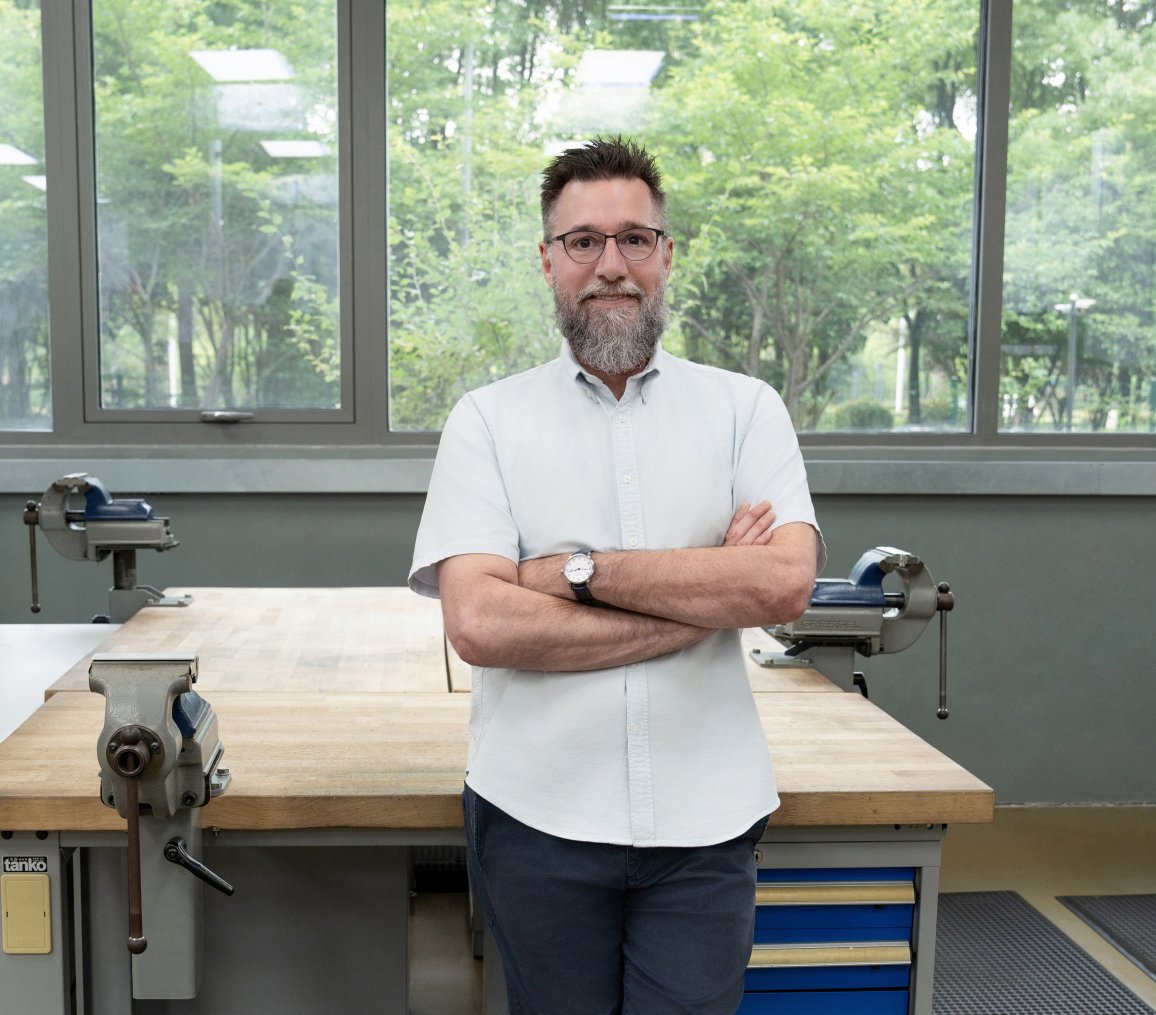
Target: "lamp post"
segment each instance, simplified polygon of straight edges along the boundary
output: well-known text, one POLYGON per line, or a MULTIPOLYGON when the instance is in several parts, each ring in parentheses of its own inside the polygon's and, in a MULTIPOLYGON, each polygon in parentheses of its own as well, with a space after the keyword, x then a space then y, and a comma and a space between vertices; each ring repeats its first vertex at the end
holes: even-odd
POLYGON ((1079 297, 1077 293, 1072 293, 1067 303, 1054 304, 1056 310, 1067 315, 1069 320, 1068 353, 1068 370, 1066 390, 1066 430, 1071 431, 1073 427, 1073 418, 1076 383, 1078 325, 1077 318, 1088 312, 1097 302, 1093 299, 1079 297))

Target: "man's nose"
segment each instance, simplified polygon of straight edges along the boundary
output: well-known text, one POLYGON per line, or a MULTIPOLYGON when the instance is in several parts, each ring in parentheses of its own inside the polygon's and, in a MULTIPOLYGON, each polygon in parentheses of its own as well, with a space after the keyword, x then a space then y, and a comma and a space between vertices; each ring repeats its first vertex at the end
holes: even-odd
POLYGON ((608 238, 596 263, 596 272, 599 277, 611 281, 623 278, 628 274, 627 260, 623 257, 615 238, 608 238))

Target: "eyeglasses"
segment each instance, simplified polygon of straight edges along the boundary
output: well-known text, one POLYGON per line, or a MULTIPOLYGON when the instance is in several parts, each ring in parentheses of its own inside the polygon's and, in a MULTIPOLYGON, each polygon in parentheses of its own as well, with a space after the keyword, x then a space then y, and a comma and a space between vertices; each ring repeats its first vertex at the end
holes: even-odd
POLYGON ((607 240, 614 239, 619 251, 626 260, 641 261, 647 259, 657 247, 661 237, 665 235, 663 230, 647 227, 633 227, 614 234, 608 234, 587 230, 575 230, 549 238, 548 242, 561 241, 566 254, 574 261, 581 264, 593 263, 602 256, 607 240))

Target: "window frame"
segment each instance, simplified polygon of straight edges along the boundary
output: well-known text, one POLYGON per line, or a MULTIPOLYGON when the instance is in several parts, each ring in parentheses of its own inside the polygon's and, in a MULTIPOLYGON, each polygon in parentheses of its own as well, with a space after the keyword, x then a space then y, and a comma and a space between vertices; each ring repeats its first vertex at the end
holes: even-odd
MULTIPOLYGON (((382 0, 337 0, 340 211, 339 215, 343 364, 343 404, 348 408, 324 414, 314 410, 255 410, 253 421, 234 424, 202 423, 199 410, 106 410, 99 407, 98 322, 90 0, 61 3, 43 0, 41 13, 44 76, 45 160, 51 183, 47 196, 53 423, 51 431, 0 432, 0 447, 21 459, 34 449, 53 458, 100 446, 142 458, 229 454, 259 458, 278 448, 308 449, 306 457, 333 449, 355 468, 366 455, 385 466, 402 459, 422 461, 432 457, 438 434, 390 431, 388 332, 385 4, 382 0)), ((1013 24, 1011 0, 977 0, 980 6, 978 107, 969 348, 972 366, 968 430, 956 432, 801 433, 800 440, 808 460, 895 463, 901 461, 967 459, 977 451, 1050 460, 1058 452, 1095 459, 1100 450, 1119 452, 1120 461, 1156 460, 1156 433, 999 432, 1004 223, 1013 24)), ((410 489, 415 480, 408 472, 398 489, 410 489)))

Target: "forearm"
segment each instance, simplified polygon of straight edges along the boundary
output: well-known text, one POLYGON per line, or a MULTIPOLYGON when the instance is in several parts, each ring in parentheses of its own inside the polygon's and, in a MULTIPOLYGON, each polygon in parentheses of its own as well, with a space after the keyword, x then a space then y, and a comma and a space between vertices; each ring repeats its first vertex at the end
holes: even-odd
POLYGON ((438 568, 446 633, 461 658, 472 665, 546 671, 579 671, 631 664, 689 647, 711 634, 711 629, 674 620, 629 611, 590 606, 522 587, 504 575, 465 573, 447 581, 442 579, 442 572, 451 559, 438 568))
POLYGON ((599 599, 623 608, 688 623, 695 623, 717 628, 739 628, 765 626, 795 619, 806 607, 814 579, 813 568, 809 575, 793 560, 782 555, 773 542, 767 546, 690 548, 666 551, 609 553, 599 559, 596 592, 599 599))
MULTIPOLYGON (((794 619, 807 607, 815 577, 815 536, 809 525, 791 525, 776 531, 775 538, 765 545, 692 548, 649 551, 615 551, 595 554, 596 570, 589 589, 599 601, 625 610, 714 629, 765 626, 794 619)), ((565 555, 524 562, 519 570, 521 585, 565 599, 573 595, 559 572, 565 555)))

